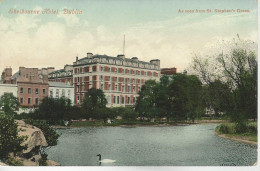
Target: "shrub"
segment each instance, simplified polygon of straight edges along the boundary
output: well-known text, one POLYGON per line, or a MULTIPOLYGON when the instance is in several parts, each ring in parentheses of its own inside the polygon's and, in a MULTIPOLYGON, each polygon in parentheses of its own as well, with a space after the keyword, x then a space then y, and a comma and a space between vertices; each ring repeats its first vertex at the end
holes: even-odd
POLYGON ((255 134, 257 134, 257 124, 255 123, 249 123, 247 126, 248 132, 255 134))
POLYGON ((248 130, 248 128, 246 124, 244 123, 238 122, 240 123, 236 123, 235 126, 235 133, 239 133, 237 134, 242 133, 246 133, 248 130))
POLYGON ((8 157, 7 161, 6 162, 8 165, 13 166, 23 166, 23 163, 21 161, 17 160, 16 159, 12 157, 8 157))
POLYGON ((229 134, 234 132, 233 127, 233 125, 232 124, 228 124, 224 123, 220 125, 219 128, 219 132, 225 134, 229 134))
POLYGON ((14 118, 9 116, 3 115, 0 114, 0 159, 4 160, 4 161, 8 159, 9 153, 14 153, 15 156, 17 153, 21 153, 23 150, 27 149, 27 146, 25 145, 20 145, 25 141, 26 137, 24 136, 18 136, 18 127, 14 120, 14 118))

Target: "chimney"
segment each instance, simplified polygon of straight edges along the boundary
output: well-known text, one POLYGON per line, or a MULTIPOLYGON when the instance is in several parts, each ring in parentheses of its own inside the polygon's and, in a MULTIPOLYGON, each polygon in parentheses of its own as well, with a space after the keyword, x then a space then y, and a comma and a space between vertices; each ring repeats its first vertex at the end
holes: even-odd
POLYGON ((158 59, 154 59, 149 61, 151 62, 150 63, 154 64, 160 67, 160 60, 158 59))
POLYGON ((78 60, 78 56, 76 56, 76 63, 78 60))
POLYGON ((88 52, 87 54, 87 58, 92 58, 93 54, 93 53, 88 52))
POLYGON ((120 58, 124 59, 125 57, 125 55, 124 54, 120 54, 116 56, 119 58, 120 58))
POLYGON ((138 62, 138 58, 136 57, 132 57, 131 59, 137 62, 138 62))

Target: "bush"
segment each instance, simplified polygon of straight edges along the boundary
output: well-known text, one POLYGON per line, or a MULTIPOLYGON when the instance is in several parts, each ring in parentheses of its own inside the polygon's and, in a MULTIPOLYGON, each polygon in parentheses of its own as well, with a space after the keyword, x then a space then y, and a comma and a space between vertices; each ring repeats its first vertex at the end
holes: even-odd
POLYGON ((248 128, 246 124, 244 123, 239 123, 241 122, 235 124, 235 133, 240 134, 240 133, 244 133, 248 132, 248 128))
POLYGON ((220 125, 219 128, 219 132, 225 134, 229 134, 234 132, 232 124, 230 124, 224 123, 220 125))
POLYGON ((14 159, 16 158, 11 157, 10 156, 6 162, 8 165, 13 166, 23 166, 23 163, 21 161, 14 159))
POLYGON ((255 134, 257 134, 257 124, 255 123, 250 123, 247 125, 248 131, 249 132, 255 134))
POLYGON ((14 120, 14 118, 9 116, 3 115, 0 114, 0 159, 4 160, 4 161, 8 159, 9 155, 9 153, 14 153, 15 156, 17 153, 21 153, 23 150, 27 149, 27 146, 25 145, 20 145, 25 141, 26 137, 24 136, 18 136, 18 127, 14 120))
POLYGON ((45 137, 48 144, 48 146, 53 146, 57 145, 59 134, 58 135, 54 129, 50 127, 50 125, 46 123, 46 121, 33 120, 29 120, 25 122, 27 123, 34 126, 38 127, 43 133, 45 137))

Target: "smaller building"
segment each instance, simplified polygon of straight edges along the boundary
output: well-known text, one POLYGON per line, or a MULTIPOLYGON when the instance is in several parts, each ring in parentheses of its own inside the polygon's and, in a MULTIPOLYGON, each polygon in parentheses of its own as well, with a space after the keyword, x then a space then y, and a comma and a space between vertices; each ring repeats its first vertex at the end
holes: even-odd
POLYGON ((74 87, 68 84, 69 83, 57 82, 49 82, 49 97, 54 98, 59 98, 64 97, 70 99, 72 103, 73 106, 74 104, 74 87))
POLYGON ((71 65, 66 65, 65 64, 64 69, 57 70, 52 72, 48 73, 48 78, 49 82, 58 82, 67 83, 71 85, 73 85, 73 66, 71 65))
POLYGON ((13 95, 15 97, 17 97, 17 85, 15 84, 0 84, 0 97, 5 94, 9 93, 13 95))
POLYGON ((177 73, 177 68, 173 67, 174 68, 161 68, 161 74, 164 75, 173 75, 177 73))

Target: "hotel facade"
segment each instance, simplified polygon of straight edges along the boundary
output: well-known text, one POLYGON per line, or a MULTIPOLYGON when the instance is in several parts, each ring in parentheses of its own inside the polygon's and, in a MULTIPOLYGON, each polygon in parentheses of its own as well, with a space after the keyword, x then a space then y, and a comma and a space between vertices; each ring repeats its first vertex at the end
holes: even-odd
POLYGON ((87 53, 87 57, 80 59, 76 56, 76 60, 73 64, 73 82, 75 90, 75 104, 79 105, 83 103, 84 98, 90 88, 102 89, 104 93, 108 102, 107 107, 129 106, 134 105, 137 97, 142 85, 144 85, 146 80, 154 80, 159 82, 160 78, 160 60, 156 59, 152 60, 149 62, 139 61, 137 57, 127 58, 123 55, 119 55, 115 57, 104 55, 94 55, 91 53, 87 53))

